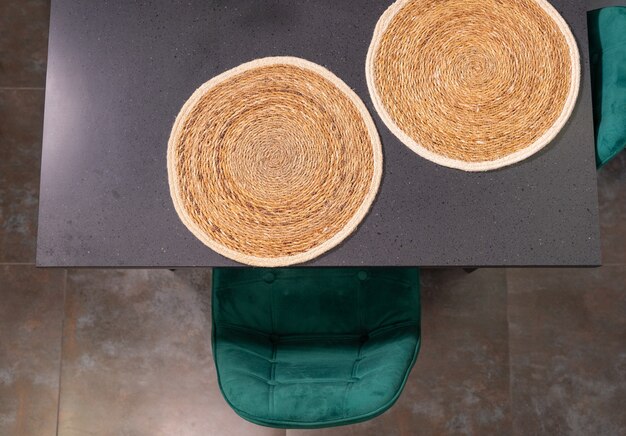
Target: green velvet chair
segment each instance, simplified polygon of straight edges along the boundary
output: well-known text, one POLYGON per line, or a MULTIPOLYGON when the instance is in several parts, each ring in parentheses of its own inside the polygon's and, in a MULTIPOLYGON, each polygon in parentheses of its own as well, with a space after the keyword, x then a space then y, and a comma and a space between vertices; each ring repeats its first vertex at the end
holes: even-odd
POLYGON ((594 121, 596 132, 596 144, 597 166, 602 167, 626 147, 626 7, 608 7, 588 12, 588 21, 591 74, 593 93, 594 121))
POLYGON ((255 269, 251 268, 236 269, 220 268, 213 271, 213 350, 221 392, 229 405, 242 417, 256 424, 280 428, 317 428, 350 424, 373 418, 390 408, 398 398, 417 357, 420 344, 420 311, 418 270, 414 268, 255 269))

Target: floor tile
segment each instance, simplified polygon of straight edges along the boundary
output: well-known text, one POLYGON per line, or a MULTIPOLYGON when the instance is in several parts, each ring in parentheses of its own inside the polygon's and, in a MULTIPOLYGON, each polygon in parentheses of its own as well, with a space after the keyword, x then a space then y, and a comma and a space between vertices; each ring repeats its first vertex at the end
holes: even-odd
POLYGON ((0 90, 0 263, 19 262, 34 263, 35 256, 41 147, 41 135, 43 120, 43 109, 44 95, 42 90, 0 90))
POLYGON ((483 269, 467 275, 463 270, 424 270, 422 276, 422 324, 423 344, 416 364, 400 399, 389 411, 377 418, 357 425, 316 431, 288 430, 287 435, 374 435, 397 436, 462 434, 467 435, 509 434, 510 428, 508 361, 508 342, 506 309, 507 301, 505 271, 483 269))
POLYGON ((40 270, 30 266, 0 266, 0 435, 12 436, 31 435, 43 436, 56 434, 58 396, 61 355, 61 339, 63 312, 63 290, 65 279, 65 272, 61 270, 40 270))
POLYGON ((623 152, 598 172, 598 183, 603 259, 603 264, 617 264, 626 265, 626 152, 623 152))
POLYGON ((515 434, 522 435, 538 434, 605 435, 625 434, 626 428, 626 415, 624 409, 626 396, 626 265, 596 269, 512 270, 508 271, 512 408, 515 434))
POLYGON ((0 87, 43 87, 45 83, 50 0, 21 0, 17 1, 3 0, 0 4, 0 87))
POLYGON ((156 436, 163 435, 285 435, 284 431, 267 429, 250 424, 237 416, 224 401, 219 390, 212 358, 210 334, 210 270, 149 271, 143 270, 109 271, 97 270, 74 270, 69 272, 66 298, 59 422, 59 436, 108 435, 156 436))

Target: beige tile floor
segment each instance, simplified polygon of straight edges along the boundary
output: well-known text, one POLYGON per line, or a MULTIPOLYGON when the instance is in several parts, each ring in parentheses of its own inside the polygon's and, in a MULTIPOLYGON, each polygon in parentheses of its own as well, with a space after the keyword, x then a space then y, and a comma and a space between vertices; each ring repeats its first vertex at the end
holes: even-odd
POLYGON ((272 430, 252 425, 234 415, 219 394, 210 345, 210 270, 46 270, 34 268, 39 173, 49 2, 44 0, 0 1, 0 435, 121 435, 130 436, 181 435, 428 435, 547 434, 613 435, 626 434, 626 297, 626 157, 624 153, 599 173, 600 203, 605 267, 598 269, 483 269, 469 275, 459 270, 424 270, 422 284, 424 342, 420 356, 402 396, 393 409, 371 421, 353 426, 313 431, 272 430))

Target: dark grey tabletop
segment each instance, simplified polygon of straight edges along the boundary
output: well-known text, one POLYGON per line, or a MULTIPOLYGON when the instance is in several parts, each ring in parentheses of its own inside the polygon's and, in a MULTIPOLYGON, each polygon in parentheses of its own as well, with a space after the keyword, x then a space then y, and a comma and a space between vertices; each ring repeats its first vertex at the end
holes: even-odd
POLYGON ((336 249, 308 264, 318 266, 396 265, 445 266, 591 266, 600 264, 598 214, 586 22, 586 2, 578 0, 551 0, 575 33, 583 61, 582 91, 573 116, 558 138, 541 153, 513 167, 486 173, 467 173, 438 166, 419 157, 393 137, 373 110, 365 82, 364 61, 375 23, 392 0, 172 0, 132 1, 52 0, 44 133, 37 262, 39 266, 148 267, 227 266, 236 264, 205 247, 180 223, 170 199, 166 171, 166 154, 168 135, 180 107, 197 87, 213 76, 252 59, 275 55, 297 56, 324 65, 352 86, 370 108, 381 134, 385 156, 384 179, 376 202, 356 233, 336 249))

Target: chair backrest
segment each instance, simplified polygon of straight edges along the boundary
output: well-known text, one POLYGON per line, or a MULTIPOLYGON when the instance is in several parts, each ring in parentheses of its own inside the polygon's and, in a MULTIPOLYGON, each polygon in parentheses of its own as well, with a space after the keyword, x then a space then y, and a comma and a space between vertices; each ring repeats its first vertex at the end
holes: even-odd
POLYGON ((626 85, 626 29, 626 7, 615 6, 589 11, 588 18, 590 59, 593 99, 594 120, 596 132, 596 148, 597 166, 600 167, 606 164, 626 147, 626 85))
POLYGON ((275 333, 288 334, 362 334, 391 325, 406 323, 418 323, 420 318, 419 297, 419 277, 417 268, 291 268, 272 270, 248 268, 239 269, 219 268, 214 270, 213 281, 213 291, 219 294, 219 298, 213 300, 220 306, 214 309, 215 322, 232 324, 269 334, 275 333))

